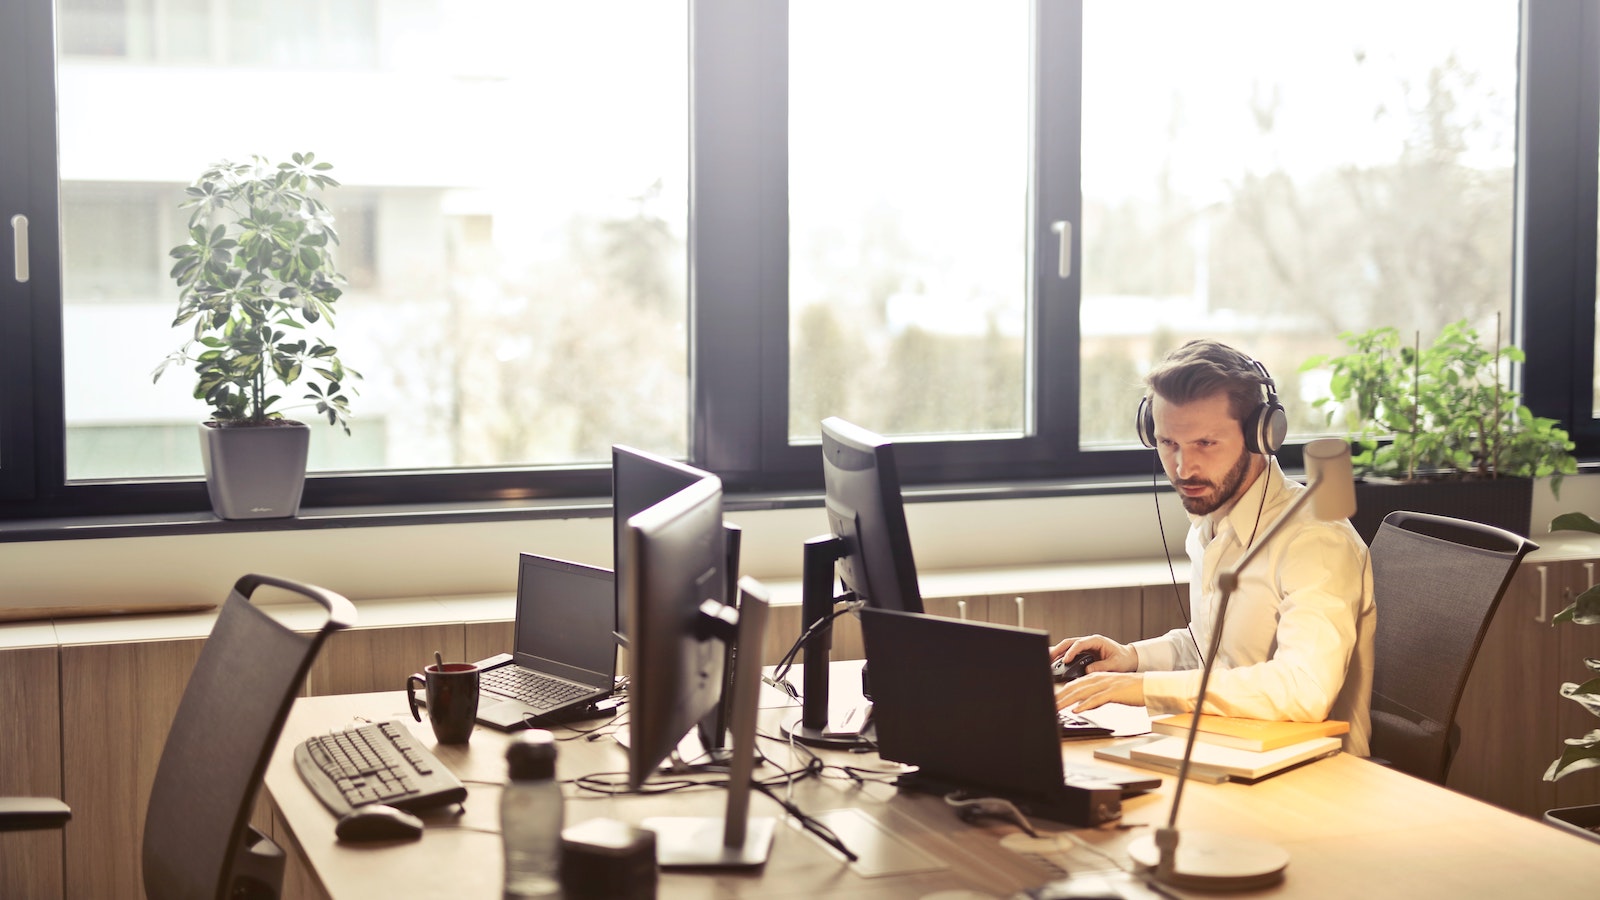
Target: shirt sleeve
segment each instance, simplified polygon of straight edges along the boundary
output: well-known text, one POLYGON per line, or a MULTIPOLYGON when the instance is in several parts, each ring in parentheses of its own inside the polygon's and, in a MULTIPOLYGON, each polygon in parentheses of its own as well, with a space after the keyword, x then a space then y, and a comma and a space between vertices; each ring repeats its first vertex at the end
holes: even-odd
MULTIPOLYGON (((1207 695, 1205 713, 1253 718, 1296 721, 1320 721, 1326 718, 1341 690, 1357 638, 1357 619, 1363 595, 1364 555, 1347 531, 1325 523, 1314 523, 1296 531, 1276 558, 1276 585, 1280 595, 1274 650, 1267 659, 1256 664, 1213 669, 1207 695)), ((1192 711, 1201 673, 1192 669, 1185 671, 1151 671, 1143 680, 1147 705, 1151 713, 1192 711)), ((1179 630, 1152 641, 1158 643, 1183 632, 1179 630)), ((1141 647, 1140 668, 1146 668, 1141 647)))
POLYGON ((1131 644, 1138 654, 1138 672, 1151 672, 1198 668, 1200 661, 1191 633, 1185 628, 1176 628, 1161 636, 1137 641, 1131 644))

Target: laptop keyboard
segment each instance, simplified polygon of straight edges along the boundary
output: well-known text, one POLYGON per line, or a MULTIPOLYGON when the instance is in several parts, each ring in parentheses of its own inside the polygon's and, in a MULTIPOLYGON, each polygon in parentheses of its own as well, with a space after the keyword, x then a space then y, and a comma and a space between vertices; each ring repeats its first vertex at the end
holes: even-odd
POLYGON ((481 677, 483 686, 497 693, 514 698, 535 707, 552 707, 595 692, 593 688, 560 680, 516 666, 504 666, 483 672, 481 677))

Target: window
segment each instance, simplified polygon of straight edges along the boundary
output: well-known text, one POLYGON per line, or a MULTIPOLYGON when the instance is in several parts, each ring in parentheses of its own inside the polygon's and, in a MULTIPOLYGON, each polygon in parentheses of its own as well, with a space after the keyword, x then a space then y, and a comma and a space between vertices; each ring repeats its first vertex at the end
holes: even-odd
POLYGON ((59 72, 67 480, 192 477, 201 471, 194 424, 205 417, 185 368, 170 369, 152 386, 148 373, 187 336, 166 326, 177 304, 167 251, 184 237, 188 212, 178 210, 186 183, 213 161, 284 160, 291 151, 314 151, 344 184, 326 194, 342 237, 337 260, 349 283, 330 339, 362 374, 352 438, 325 424, 313 434, 312 471, 368 471, 591 464, 607 461, 613 440, 680 456, 687 455, 686 296, 686 11, 682 5, 649 0, 600 4, 459 2, 423 5, 379 22, 373 4, 309 0, 272 4, 229 2, 84 7, 62 0, 59 72), (218 42, 181 69, 160 47, 148 54, 96 35, 169 35, 203 19, 218 42), (151 127, 193 117, 208 121, 206 127, 151 127))
POLYGON ((1082 433, 1086 444, 1111 445, 1127 441, 1127 389, 1151 362, 1183 340, 1206 335, 1246 348, 1266 364, 1291 417, 1290 434, 1323 433, 1329 425, 1310 401, 1325 391, 1325 372, 1299 373, 1300 362, 1315 354, 1344 352, 1339 333, 1390 325, 1429 344, 1446 324, 1465 318, 1490 340, 1499 313, 1510 340, 1519 9, 1515 0, 1342 4, 1337 8, 1246 0, 1203 3, 1147 2, 1085 4, 1084 76, 1083 155, 1082 433))
POLYGON ((262 5, 223 0, 26 0, 0 7, 0 187, 0 221, 28 215, 33 279, 0 281, 0 516, 205 509, 193 428, 204 414, 180 369, 152 385, 148 373, 183 337, 166 327, 176 302, 166 252, 182 235, 181 190, 208 162, 311 151, 335 166, 334 209, 348 285, 332 340, 363 373, 354 434, 317 433, 306 502, 312 506, 603 495, 609 445, 622 441, 719 471, 733 491, 816 486, 816 420, 836 413, 898 438, 906 481, 953 484, 1149 474, 1129 427, 1143 370, 1182 339, 1203 334, 1234 341, 1267 362, 1300 436, 1325 427, 1307 402, 1321 386, 1299 361, 1338 348, 1337 333, 1390 324, 1426 339, 1461 316, 1530 349, 1524 390, 1536 413, 1561 417, 1593 444, 1600 391, 1594 360, 1599 25, 1583 10, 1549 0, 1446 0, 1313 6, 1267 2, 874 0, 347 3, 321 0, 262 5), (243 114, 276 101, 292 115, 243 114))
POLYGON ((1025 355, 1028 317, 1029 11, 1026 3, 947 3, 834 1, 791 3, 789 19, 789 434, 791 441, 816 441, 819 420, 837 414, 893 436, 1022 434, 1028 426, 1025 355))

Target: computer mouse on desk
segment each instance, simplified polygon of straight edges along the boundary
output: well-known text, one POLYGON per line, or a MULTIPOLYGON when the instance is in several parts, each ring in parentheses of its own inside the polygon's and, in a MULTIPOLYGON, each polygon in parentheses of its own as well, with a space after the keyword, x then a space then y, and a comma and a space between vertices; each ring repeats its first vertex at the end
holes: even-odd
POLYGON ((1056 683, 1066 683, 1083 676, 1086 672, 1087 666, 1100 658, 1093 650, 1084 650, 1069 662, 1064 657, 1055 661, 1052 667, 1052 674, 1056 683))
POLYGON ((392 840, 413 840, 421 837, 424 827, 423 822, 412 814, 389 805, 374 804, 359 807, 340 818, 334 830, 339 841, 356 842, 392 840))

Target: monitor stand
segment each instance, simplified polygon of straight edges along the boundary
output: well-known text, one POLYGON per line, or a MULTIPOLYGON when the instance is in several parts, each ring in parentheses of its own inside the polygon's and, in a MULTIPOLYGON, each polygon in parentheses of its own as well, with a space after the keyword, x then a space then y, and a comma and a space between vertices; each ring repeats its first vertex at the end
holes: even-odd
MULTIPOLYGON (((777 820, 771 817, 750 817, 749 808, 755 757, 755 740, 760 684, 759 652, 746 652, 733 680, 734 692, 731 714, 731 758, 725 815, 721 817, 658 817, 646 819, 640 825, 656 833, 656 860, 661 867, 694 867, 733 868, 761 866, 766 862, 773 842, 777 820)), ((741 579, 736 644, 753 651, 761 647, 769 603, 764 588, 751 578, 741 579)))
POLYGON ((876 743, 869 723, 865 731, 844 731, 837 722, 830 727, 830 682, 829 677, 832 628, 828 620, 839 602, 854 600, 854 595, 849 593, 836 597, 832 591, 837 563, 848 553, 845 541, 829 533, 808 539, 803 546, 801 633, 805 634, 813 629, 802 650, 802 707, 800 715, 784 722, 782 728, 785 735, 802 744, 831 749, 872 749, 876 743))

